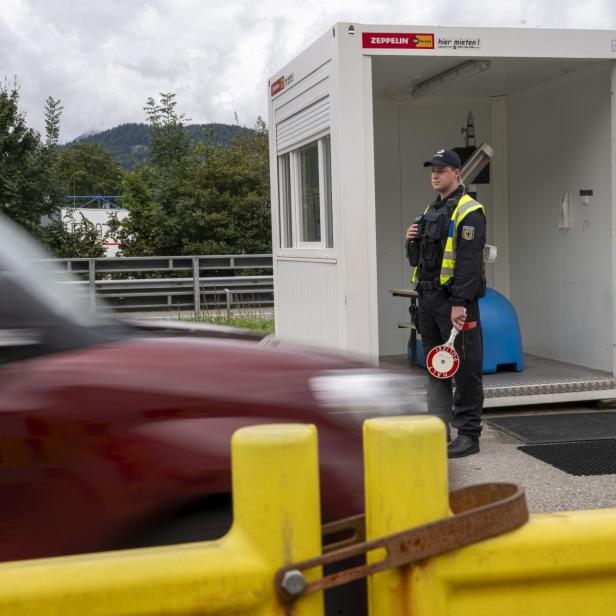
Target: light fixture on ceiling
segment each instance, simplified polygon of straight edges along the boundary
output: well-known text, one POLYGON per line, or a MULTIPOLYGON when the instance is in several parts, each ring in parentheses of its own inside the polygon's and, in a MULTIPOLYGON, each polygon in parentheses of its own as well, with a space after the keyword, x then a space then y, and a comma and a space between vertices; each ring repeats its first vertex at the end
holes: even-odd
POLYGON ((417 98, 428 95, 445 87, 463 81, 488 69, 491 64, 490 60, 485 59, 483 60, 471 60, 458 65, 439 74, 415 85, 412 91, 413 97, 417 98))
POLYGON ((395 101, 414 99, 424 97, 450 85, 461 82, 490 68, 491 61, 486 59, 480 60, 470 60, 456 66, 426 80, 422 81, 407 89, 400 89, 392 88, 385 91, 384 96, 390 100, 395 101))

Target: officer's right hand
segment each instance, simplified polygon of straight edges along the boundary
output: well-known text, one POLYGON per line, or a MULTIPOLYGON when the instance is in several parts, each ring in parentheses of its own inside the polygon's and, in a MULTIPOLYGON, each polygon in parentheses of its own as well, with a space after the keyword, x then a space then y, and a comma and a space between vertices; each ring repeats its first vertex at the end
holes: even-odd
POLYGON ((406 235, 406 239, 408 240, 412 240, 416 239, 418 233, 419 227, 418 223, 413 223, 408 229, 406 235))

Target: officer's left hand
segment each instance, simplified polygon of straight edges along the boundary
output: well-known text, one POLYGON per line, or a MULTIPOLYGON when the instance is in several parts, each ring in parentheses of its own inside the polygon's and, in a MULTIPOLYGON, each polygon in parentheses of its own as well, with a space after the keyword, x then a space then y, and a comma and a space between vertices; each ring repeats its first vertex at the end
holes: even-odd
POLYGON ((458 330, 462 330, 467 317, 467 309, 463 306, 452 306, 451 311, 451 321, 453 326, 458 330))

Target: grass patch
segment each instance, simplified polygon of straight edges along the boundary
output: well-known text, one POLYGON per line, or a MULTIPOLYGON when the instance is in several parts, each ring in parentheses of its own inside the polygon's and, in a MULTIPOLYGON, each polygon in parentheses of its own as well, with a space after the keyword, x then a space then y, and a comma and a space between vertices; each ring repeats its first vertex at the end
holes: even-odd
POLYGON ((275 329, 274 319, 262 316, 246 315, 233 315, 229 317, 217 315, 211 315, 207 316, 200 316, 196 322, 200 322, 233 327, 263 331, 267 333, 273 333, 275 329))

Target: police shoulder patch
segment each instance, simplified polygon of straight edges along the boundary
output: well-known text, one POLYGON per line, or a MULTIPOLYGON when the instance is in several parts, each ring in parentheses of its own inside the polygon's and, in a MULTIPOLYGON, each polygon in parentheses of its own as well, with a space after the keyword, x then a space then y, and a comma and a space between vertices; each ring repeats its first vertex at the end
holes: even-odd
POLYGON ((473 226, 463 226, 462 233, 462 235, 463 239, 468 240, 472 240, 474 237, 474 232, 475 230, 473 226))

